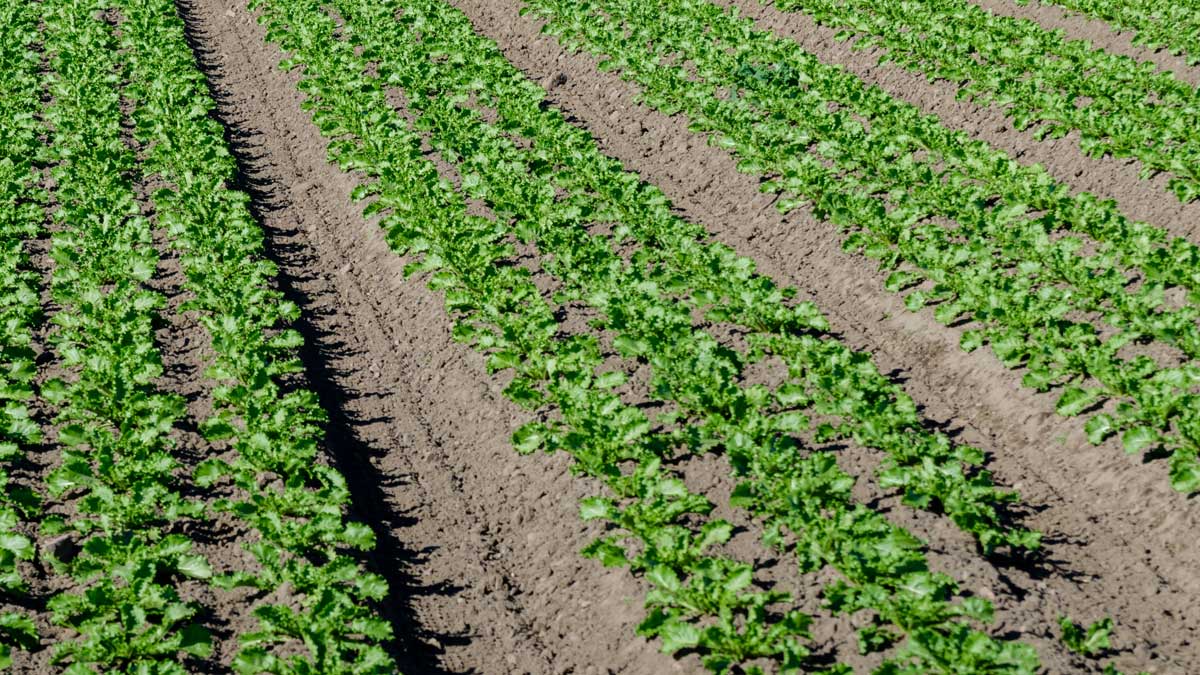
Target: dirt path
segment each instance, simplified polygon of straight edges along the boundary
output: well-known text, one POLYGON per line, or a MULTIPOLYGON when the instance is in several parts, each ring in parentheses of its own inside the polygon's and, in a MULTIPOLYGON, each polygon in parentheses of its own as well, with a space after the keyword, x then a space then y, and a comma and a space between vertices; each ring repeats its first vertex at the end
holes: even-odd
POLYGON ((288 292, 303 308, 311 379, 332 415, 329 444, 356 495, 357 515, 383 528, 374 564, 392 582, 394 618, 406 638, 399 661, 405 673, 661 673, 697 671, 697 661, 674 662, 634 635, 644 589, 623 570, 607 570, 577 554, 590 537, 577 517, 577 502, 591 487, 568 474, 563 458, 519 457, 507 442, 521 417, 501 396, 502 383, 487 376, 482 359, 450 338, 450 323, 439 296, 401 273, 403 261, 389 251, 378 226, 364 220, 347 198, 355 180, 326 163, 324 142, 301 108, 294 75, 278 71, 279 51, 265 44, 265 33, 239 0, 199 0, 185 5, 191 31, 219 97, 219 112, 232 133, 288 292))
MULTIPOLYGON (((1123 667, 1161 673, 1199 672, 1200 658, 1188 640, 1200 624, 1200 612, 1186 599, 1199 589, 1193 570, 1200 557, 1200 546, 1184 533, 1195 530, 1200 508, 1169 490, 1163 462, 1144 465, 1110 445, 1094 449, 1085 440, 1078 423, 1056 417, 1051 396, 1038 396, 1020 386, 1019 375, 1006 370, 987 353, 963 354, 958 348, 959 332, 941 327, 927 314, 908 314, 897 297, 882 290, 883 276, 860 258, 840 252, 838 231, 800 211, 781 218, 753 178, 737 173, 730 157, 687 131, 684 119, 664 117, 634 104, 634 90, 614 76, 597 72, 591 57, 566 54, 552 39, 539 34, 536 22, 518 15, 520 0, 455 0, 482 33, 498 41, 510 60, 550 91, 550 100, 596 136, 604 150, 664 189, 684 214, 705 224, 723 241, 757 260, 763 272, 810 293, 851 345, 873 351, 881 368, 900 377, 930 418, 962 424, 961 439, 994 452, 992 466, 1003 483, 1019 488, 1036 510, 1028 522, 1047 533, 1052 564, 1040 571, 992 568, 960 548, 939 554, 938 562, 997 597, 1002 630, 1043 632, 1060 611, 1089 622, 1109 613, 1118 620, 1117 641, 1132 650, 1117 661, 1123 667)), ((1051 652, 1057 633, 1033 637, 1051 652)), ((816 50, 826 60, 840 60, 841 53, 816 50)), ((753 2, 740 2, 750 14, 753 2)))

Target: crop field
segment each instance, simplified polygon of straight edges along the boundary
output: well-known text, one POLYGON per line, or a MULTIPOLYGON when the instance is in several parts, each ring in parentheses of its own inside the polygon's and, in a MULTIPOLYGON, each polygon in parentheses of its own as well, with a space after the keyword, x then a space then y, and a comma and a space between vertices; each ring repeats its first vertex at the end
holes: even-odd
POLYGON ((0 672, 75 675, 391 675, 546 674, 1197 675, 1200 660, 1200 0, 0 0, 0 672))

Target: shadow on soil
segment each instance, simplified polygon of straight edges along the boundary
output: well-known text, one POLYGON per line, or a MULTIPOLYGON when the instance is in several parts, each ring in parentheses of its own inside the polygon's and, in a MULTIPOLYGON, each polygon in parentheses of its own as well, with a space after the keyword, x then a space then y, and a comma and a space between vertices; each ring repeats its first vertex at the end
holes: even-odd
MULTIPOLYGON (((384 488, 406 483, 408 477, 382 474, 369 460, 389 452, 391 448, 375 447, 364 441, 358 431, 363 426, 389 420, 360 418, 349 412, 347 403, 377 394, 347 390, 341 383, 346 372, 335 365, 353 358, 354 352, 332 332, 322 329, 317 318, 330 315, 337 302, 324 301, 320 289, 314 295, 302 289, 320 285, 307 283, 315 279, 318 266, 302 235, 296 230, 266 228, 266 257, 278 266, 278 289, 301 309, 302 317, 294 326, 306 340, 299 354, 304 364, 305 385, 316 392, 329 415, 324 446, 333 465, 345 476, 352 496, 351 518, 372 525, 377 537, 375 550, 363 556, 369 569, 387 579, 390 594, 379 607, 384 618, 392 624, 396 639, 388 648, 405 675, 460 675, 461 671, 449 671, 441 663, 442 646, 469 643, 471 635, 436 633, 416 623, 411 600, 426 595, 456 595, 462 588, 446 584, 424 585, 412 571, 427 562, 429 550, 407 546, 400 536, 415 520, 389 506, 384 488)), ((206 45, 212 41, 198 20, 195 2, 177 0, 176 7, 185 24, 187 39, 217 105, 213 116, 225 129, 226 141, 238 163, 237 187, 251 196, 251 211, 261 223, 264 215, 290 208, 260 142, 262 134, 238 114, 236 101, 221 83, 223 71, 206 45)))

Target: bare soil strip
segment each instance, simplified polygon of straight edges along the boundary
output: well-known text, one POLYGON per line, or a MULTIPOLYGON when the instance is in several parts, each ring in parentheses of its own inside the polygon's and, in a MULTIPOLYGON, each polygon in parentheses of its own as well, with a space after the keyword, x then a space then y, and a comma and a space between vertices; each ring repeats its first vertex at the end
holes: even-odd
MULTIPOLYGON (((930 418, 962 424, 960 439, 994 452, 992 466, 1002 482, 1018 488, 1037 511, 1028 523, 1048 533, 1051 562, 1041 570, 982 566, 961 546, 945 551, 940 565, 997 597, 1004 630, 1042 632, 1060 611, 1088 621, 1110 613, 1118 622, 1117 642, 1132 650, 1117 660, 1120 667, 1164 673, 1200 672, 1200 661, 1188 640, 1200 624, 1200 614, 1185 598, 1199 589, 1192 570, 1200 558, 1200 547, 1189 535, 1200 517, 1197 506, 1169 490, 1162 467, 1125 457, 1115 446, 1090 447, 1077 422, 1056 417, 1052 397, 1033 394, 986 352, 969 355, 958 350, 959 332, 939 326, 928 313, 909 314, 897 296, 883 292, 883 277, 870 262, 840 252, 837 228, 800 211, 783 218, 773 209, 773 197, 758 193, 756 179, 737 173, 730 157, 687 131, 683 118, 666 118, 634 103, 635 91, 614 75, 598 72, 591 57, 566 54, 553 39, 539 34, 536 22, 518 15, 520 0, 454 0, 484 34, 498 42, 510 60, 550 91, 550 100, 598 138, 603 149, 664 190, 685 215, 705 223, 724 242, 759 261, 762 272, 810 293, 851 345, 874 352, 882 369, 900 378, 930 418)), ((843 61, 837 48, 809 47, 826 60, 843 61)), ((1052 651, 1058 631, 1040 636, 1043 652, 1052 651)), ((739 2, 750 13, 753 2, 739 2)))
POLYGON ((280 55, 240 0, 198 0, 183 5, 191 33, 219 99, 219 110, 232 135, 282 273, 284 290, 301 305, 309 348, 304 355, 313 384, 333 418, 328 443, 356 495, 357 516, 374 524, 381 537, 374 566, 393 583, 394 619, 405 643, 399 661, 405 673, 662 673, 699 671, 695 660, 674 662, 634 635, 644 588, 623 571, 606 569, 577 555, 591 535, 577 518, 577 500, 592 487, 567 473, 565 458, 519 457, 507 440, 522 418, 501 396, 503 383, 487 376, 483 359, 453 341, 441 297, 402 275, 403 261, 390 252, 377 225, 363 219, 348 195, 356 180, 326 163, 325 144, 301 108, 294 75, 278 71, 280 55))

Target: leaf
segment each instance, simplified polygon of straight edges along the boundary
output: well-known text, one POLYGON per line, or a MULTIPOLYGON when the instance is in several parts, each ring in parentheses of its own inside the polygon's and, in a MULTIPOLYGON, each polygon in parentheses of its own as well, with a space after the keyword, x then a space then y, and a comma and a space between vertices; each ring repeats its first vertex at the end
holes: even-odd
POLYGON ((968 353, 974 351, 983 345, 986 339, 983 330, 966 330, 963 334, 960 340, 960 348, 968 353))
POLYGON ((14 533, 0 533, 0 549, 11 552, 16 559, 32 559, 34 548, 32 543, 27 537, 14 533))
POLYGON ((730 501, 730 505, 736 508, 750 508, 754 506, 756 498, 754 484, 749 482, 743 482, 736 485, 731 494, 730 501))
POLYGON ((963 598, 961 605, 963 613, 975 620, 985 624, 991 623, 994 619, 994 607, 989 601, 983 598, 975 596, 963 598))
POLYGON ((613 339, 613 346, 621 355, 627 358, 643 355, 649 351, 649 345, 643 340, 636 339, 627 335, 620 335, 613 339))
POLYGON ((647 572, 646 577, 652 584, 670 592, 678 592, 682 586, 679 577, 670 567, 663 565, 656 565, 647 572))
POLYGON ((63 427, 59 430, 58 437, 59 442, 65 445, 72 446, 79 446, 87 443, 87 433, 84 427, 78 424, 72 424, 63 427))
POLYGON ((1091 417, 1085 425, 1085 429, 1089 442, 1094 445, 1098 445, 1115 432, 1114 421, 1110 415, 1104 414, 1101 414, 1091 417))
POLYGON ((260 647, 252 646, 241 650, 235 658, 232 665, 236 672, 240 675, 259 675, 263 673, 275 672, 278 659, 260 647))
POLYGON ((789 412, 776 415, 772 418, 772 424, 775 430, 784 433, 798 433, 807 429, 809 425, 809 418, 801 412, 789 412))
POLYGON ((624 372, 620 371, 609 371, 598 376, 595 380, 595 387, 602 389, 610 389, 621 385, 625 383, 627 378, 624 372))
POLYGON ((727 577, 722 585, 724 590, 729 593, 736 593, 749 587, 753 581, 753 571, 749 565, 741 565, 734 573, 727 577))
POLYGON ((694 648, 700 643, 701 633, 700 628, 676 619, 670 619, 662 627, 658 634, 662 642, 661 652, 671 654, 681 650, 694 648))
POLYGON ((776 392, 776 397, 780 405, 787 407, 803 406, 807 404, 809 398, 803 386, 793 383, 786 383, 780 386, 776 392))
POLYGON ((1122 435, 1122 443, 1127 454, 1137 454, 1158 441, 1158 434, 1152 428, 1143 426, 1128 428, 1122 435))
POLYGON ((198 625, 193 624, 185 627, 180 633, 180 643, 179 650, 202 659, 208 658, 213 653, 212 639, 209 631, 198 625))
POLYGON ((1170 480, 1173 488, 1182 493, 1191 494, 1200 490, 1200 464, 1195 455, 1187 452, 1182 449, 1177 449, 1170 458, 1170 480))
POLYGON ((205 439, 211 441, 225 440, 237 436, 237 430, 234 426, 224 419, 219 417, 211 417, 203 422, 200 430, 205 439))
POLYGON ((536 422, 530 422, 523 425, 516 430, 512 437, 512 442, 514 447, 519 454, 526 455, 532 453, 545 445, 546 439, 545 432, 546 430, 543 424, 536 422))
POLYGON ((383 600, 387 597, 389 590, 389 586, 386 580, 381 576, 377 574, 362 574, 355 579, 355 588, 365 597, 379 601, 383 600))
POLYGON ((214 459, 204 461, 197 465, 194 475, 194 479, 199 487, 209 487, 213 485, 217 482, 230 471, 230 467, 223 461, 214 459))
POLYGON ((184 554, 179 557, 176 568, 180 573, 192 578, 199 579, 208 579, 213 576, 213 572, 210 563, 202 556, 198 554, 184 554))
POLYGON ((1056 412, 1062 416, 1069 417, 1077 415, 1095 403, 1099 397, 1098 392, 1072 385, 1065 388, 1063 393, 1056 403, 1056 412))
POLYGON ((696 544, 697 550, 703 551, 712 546, 725 543, 731 538, 733 530, 733 525, 725 521, 711 521, 702 527, 702 535, 698 540, 696 544))
POLYGON ((581 551, 581 555, 587 558, 598 559, 605 568, 622 567, 628 565, 629 561, 623 548, 610 539, 600 538, 592 542, 581 551))
POLYGON ((580 516, 582 520, 586 521, 609 518, 612 511, 611 505, 608 500, 602 497, 591 497, 580 500, 580 516))
POLYGON ((375 534, 371 527, 363 523, 355 522, 350 522, 346 524, 342 539, 346 544, 360 550, 369 550, 373 548, 375 544, 375 534))

